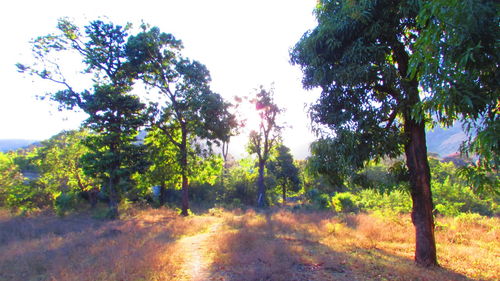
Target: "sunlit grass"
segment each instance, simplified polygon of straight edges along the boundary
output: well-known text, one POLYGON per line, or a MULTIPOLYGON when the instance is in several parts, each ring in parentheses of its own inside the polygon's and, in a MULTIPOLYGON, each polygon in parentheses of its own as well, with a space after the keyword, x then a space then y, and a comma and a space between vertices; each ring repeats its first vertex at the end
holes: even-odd
POLYGON ((471 279, 496 280, 500 270, 500 219, 465 215, 459 218, 437 218, 436 234, 439 261, 442 267, 435 269, 418 268, 413 262, 414 248, 414 230, 408 215, 368 214, 336 215, 330 212, 293 212, 281 209, 274 209, 260 212, 236 210, 213 209, 205 214, 183 217, 173 210, 163 208, 155 209, 135 210, 119 221, 106 221, 94 219, 89 215, 82 214, 60 218, 49 215, 39 215, 31 217, 13 217, 5 212, 0 212, 0 280, 467 280, 471 279))

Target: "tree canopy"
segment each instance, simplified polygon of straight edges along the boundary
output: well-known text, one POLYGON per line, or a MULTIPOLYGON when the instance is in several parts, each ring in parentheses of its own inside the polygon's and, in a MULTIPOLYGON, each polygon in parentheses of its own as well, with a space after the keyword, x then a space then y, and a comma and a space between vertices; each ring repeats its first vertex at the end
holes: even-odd
POLYGON ((278 188, 281 188, 283 204, 286 202, 287 192, 292 191, 296 192, 299 191, 300 187, 299 169, 296 166, 289 148, 282 144, 276 147, 276 154, 273 160, 268 163, 268 169, 271 174, 275 177, 278 184, 278 188))
POLYGON ((478 156, 477 165, 461 169, 478 192, 491 191, 499 193, 500 182, 498 173, 500 145, 498 137, 500 131, 499 96, 500 75, 498 71, 500 56, 498 41, 500 30, 497 1, 473 0, 462 1, 454 0, 424 1, 416 21, 420 32, 415 44, 415 51, 410 60, 410 70, 412 76, 418 77, 421 87, 429 94, 423 99, 422 106, 443 125, 451 125, 458 119, 463 125, 469 139, 462 145, 462 153, 478 156))

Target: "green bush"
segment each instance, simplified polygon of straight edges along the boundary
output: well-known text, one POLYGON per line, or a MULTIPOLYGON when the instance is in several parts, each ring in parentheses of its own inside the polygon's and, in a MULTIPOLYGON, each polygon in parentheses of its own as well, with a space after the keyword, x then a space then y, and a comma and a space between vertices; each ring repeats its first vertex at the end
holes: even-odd
POLYGON ((357 195, 357 203, 360 209, 366 211, 374 211, 378 210, 380 211, 388 209, 397 213, 406 213, 411 212, 412 206, 412 202, 409 194, 401 190, 396 189, 388 193, 384 193, 374 190, 369 189, 360 191, 357 195))
POLYGON ((51 205, 52 199, 50 195, 44 190, 39 188, 35 185, 27 185, 23 184, 21 185, 11 186, 7 189, 5 201, 3 204, 13 212, 19 211, 22 213, 30 212, 29 211, 46 207, 51 205))
POLYGON ((332 197, 331 201, 335 211, 339 212, 343 212, 347 213, 351 212, 355 212, 359 211, 357 204, 358 199, 357 196, 349 192, 344 192, 342 193, 338 193, 332 197))
POLYGON ((495 198, 484 199, 480 196, 476 194, 468 187, 462 184, 454 182, 448 177, 443 181, 432 181, 433 200, 437 211, 441 214, 449 216, 456 216, 462 213, 476 213, 488 216, 494 215, 496 211, 496 205, 495 198))
POLYGON ((56 196, 54 202, 54 209, 57 215, 62 216, 63 216, 68 212, 78 209, 78 206, 81 202, 82 201, 80 197, 77 193, 71 192, 62 192, 57 195, 56 196))
POLYGON ((460 208, 466 203, 452 202, 454 203, 442 204, 436 204, 435 206, 435 210, 440 214, 447 216, 455 217, 461 214, 460 208))
POLYGON ((331 208, 331 199, 329 195, 324 193, 322 193, 318 190, 316 189, 312 189, 306 192, 306 198, 310 201, 312 209, 327 209, 331 208))

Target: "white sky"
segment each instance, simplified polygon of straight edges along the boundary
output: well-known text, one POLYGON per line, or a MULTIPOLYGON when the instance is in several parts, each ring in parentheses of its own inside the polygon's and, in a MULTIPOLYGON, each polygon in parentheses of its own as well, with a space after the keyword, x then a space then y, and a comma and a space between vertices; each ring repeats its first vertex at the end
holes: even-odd
MULTIPOLYGON (((182 40, 185 47, 183 55, 207 65, 212 77, 212 89, 230 100, 233 95, 245 96, 249 94, 261 84, 267 87, 274 81, 276 103, 287 110, 282 117, 292 128, 284 132, 284 143, 292 149, 296 157, 303 158, 309 144, 314 138, 308 128, 310 123, 303 105, 315 100, 317 93, 303 91, 301 83, 301 73, 298 67, 289 65, 289 50, 300 38, 304 32, 316 26, 312 12, 317 0, 199 0, 123 1, 96 0, 80 1, 37 0, 29 1, 18 0, 14 1, 3 1, 0 7, 0 24, 3 38, 0 44, 0 138, 46 139, 64 129, 76 129, 85 116, 66 112, 58 112, 56 107, 44 101, 39 101, 34 97, 50 90, 50 86, 36 78, 28 77, 16 71, 15 63, 29 61, 31 54, 29 41, 34 37, 54 32, 58 18, 67 16, 80 26, 105 15, 112 23, 124 25, 128 21, 138 26, 142 20, 182 40)), ((234 141, 231 148, 234 154, 242 154, 246 136, 241 136, 234 141)))

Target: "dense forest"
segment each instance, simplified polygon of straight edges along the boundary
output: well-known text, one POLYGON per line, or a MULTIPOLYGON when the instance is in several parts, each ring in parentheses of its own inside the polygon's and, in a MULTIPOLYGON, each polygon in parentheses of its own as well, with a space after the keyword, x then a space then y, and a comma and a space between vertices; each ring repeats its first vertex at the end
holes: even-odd
MULTIPOLYGON (((286 125, 280 117, 284 109, 274 100, 274 88, 261 86, 248 92, 247 96, 228 101, 212 90, 210 72, 202 63, 183 55, 183 41, 143 22, 138 31, 129 24, 122 25, 95 19, 82 28, 65 18, 57 22, 58 33, 40 36, 32 40, 35 63, 18 63, 19 72, 55 84, 60 89, 41 96, 56 103, 60 109, 84 112, 87 118, 78 130, 64 131, 35 145, 0 154, 0 207, 11 214, 2 217, 2 226, 20 217, 33 218, 51 213, 60 219, 86 213, 99 224, 126 222, 134 212, 134 223, 148 220, 144 210, 169 218, 174 212, 180 215, 172 219, 182 231, 197 233, 200 229, 189 229, 187 220, 198 220, 200 214, 210 214, 212 218, 201 217, 200 226, 224 219, 229 226, 258 235, 248 242, 245 235, 214 251, 254 251, 249 245, 226 248, 238 241, 257 245, 268 226, 300 244, 315 235, 330 235, 351 239, 347 227, 376 224, 383 229, 366 240, 364 246, 385 250, 383 232, 413 225, 413 260, 425 268, 437 267, 444 238, 440 231, 456 231, 457 227, 486 228, 485 233, 498 237, 500 206, 499 173, 499 62, 498 39, 500 35, 498 3, 484 0, 394 1, 319 1, 314 12, 318 23, 314 29, 307 31, 290 51, 290 62, 302 70, 304 88, 322 90, 319 99, 310 106, 309 114, 318 139, 309 145, 311 154, 306 160, 297 160, 283 143, 282 132, 286 125), (461 123, 467 138, 462 145, 459 157, 444 159, 426 151, 426 130, 435 126, 450 127, 461 123), (238 110, 244 102, 252 105, 259 126, 250 132, 246 146, 247 156, 238 160, 228 152, 232 137, 239 135, 246 124, 238 110), (92 85, 84 89, 68 80, 64 56, 78 56, 82 64, 81 75, 91 77, 92 85), (318 233, 300 236, 306 225, 318 233)), ((224 280, 280 280, 280 273, 270 266, 265 276, 226 275, 224 280)), ((238 268, 238 258, 244 263, 246 256, 224 260, 219 256, 216 262, 223 267, 238 268)), ((488 277, 464 271, 463 275, 489 279, 499 270, 497 254, 488 277)), ((124 226, 102 233, 111 240, 129 228, 124 226)), ((132 280, 178 280, 174 277, 152 277, 146 274, 132 280)), ((347 274, 345 269, 329 266, 332 275, 328 277, 307 277, 327 280, 337 273, 347 274)), ((207 227, 205 239, 219 230, 222 221, 207 227)), ((322 267, 322 262, 294 260, 293 264, 322 267)), ((498 240, 493 239, 487 247, 498 254, 498 240)), ((0 235, 0 247, 15 239, 0 235)), ((265 268, 268 264, 262 254, 254 253, 265 268)), ((461 232, 452 239, 473 240, 461 232)), ((104 275, 103 280, 124 279, 116 275, 104 275)), ((356 275, 362 279, 372 280, 373 276, 356 275)), ((382 279, 407 280, 385 275, 382 279)), ((452 280, 462 277, 445 275, 452 280)), ((165 224, 168 229, 177 227, 165 224)))

